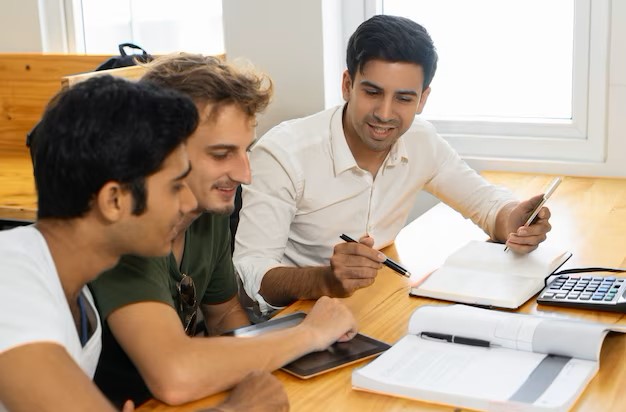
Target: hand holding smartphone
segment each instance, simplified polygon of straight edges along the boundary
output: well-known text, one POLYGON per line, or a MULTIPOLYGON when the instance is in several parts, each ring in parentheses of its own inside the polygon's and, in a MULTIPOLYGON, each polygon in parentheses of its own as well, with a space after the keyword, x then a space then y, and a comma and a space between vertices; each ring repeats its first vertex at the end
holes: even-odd
MULTIPOLYGON (((546 190, 541 200, 534 209, 527 220, 524 225, 526 227, 530 226, 536 218, 539 212, 546 202, 555 191, 561 182, 562 181, 561 177, 555 177, 546 190)), ((505 247, 505 251, 509 250, 507 245, 507 247, 505 247)))

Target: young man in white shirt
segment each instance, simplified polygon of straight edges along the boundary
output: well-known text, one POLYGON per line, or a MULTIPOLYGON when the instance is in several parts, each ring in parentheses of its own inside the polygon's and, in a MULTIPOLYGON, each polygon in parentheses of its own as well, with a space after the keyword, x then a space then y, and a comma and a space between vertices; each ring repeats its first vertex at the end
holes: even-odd
POLYGON ((548 209, 542 209, 536 222, 529 227, 522 227, 531 210, 540 201, 540 195, 522 203, 514 199, 509 191, 491 185, 466 165, 449 145, 436 132, 432 125, 419 117, 431 92, 430 84, 437 67, 437 54, 430 36, 422 26, 406 18, 380 15, 365 21, 350 38, 347 51, 347 70, 343 73, 342 88, 345 104, 301 119, 284 122, 268 132, 255 147, 250 156, 253 173, 252 184, 243 188, 243 204, 235 243, 234 262, 246 291, 264 315, 297 299, 313 299, 324 295, 340 297, 351 295, 355 290, 372 284, 385 258, 378 250, 392 243, 405 222, 418 192, 424 189, 451 206, 478 225, 496 241, 504 242, 515 252, 526 253, 536 248, 550 230, 548 209), (359 243, 345 243, 338 238, 343 233, 359 239, 359 243))
MULTIPOLYGON (((113 407, 91 382, 101 350, 101 325, 91 294, 85 284, 116 264, 123 254, 134 253, 146 256, 161 256, 170 252, 176 229, 183 215, 196 207, 197 203, 185 180, 191 168, 184 143, 198 125, 198 113, 192 101, 183 95, 147 84, 138 84, 104 75, 85 81, 56 96, 51 102, 33 135, 31 146, 38 197, 38 218, 34 225, 0 232, 0 410, 21 411, 113 411, 113 407)), ((286 397, 279 383, 268 374, 249 377, 232 396, 224 408, 250 405, 240 392, 245 391, 263 405, 282 408, 287 405, 286 397), (268 395, 275 396, 279 401, 266 399, 268 395)), ((132 403, 126 403, 124 411, 133 410, 132 403)))

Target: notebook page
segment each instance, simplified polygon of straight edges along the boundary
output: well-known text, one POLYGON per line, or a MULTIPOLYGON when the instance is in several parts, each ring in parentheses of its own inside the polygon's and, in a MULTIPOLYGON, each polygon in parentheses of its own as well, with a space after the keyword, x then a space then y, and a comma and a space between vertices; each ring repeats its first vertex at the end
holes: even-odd
POLYGON ((545 356, 527 352, 517 352, 504 349, 496 351, 472 346, 434 342, 411 335, 407 335, 373 362, 359 370, 359 374, 374 380, 391 385, 428 392, 439 392, 443 394, 499 401, 504 401, 510 398, 542 360, 545 356), (507 365, 508 373, 502 374, 502 365, 507 365))
POLYGON ((477 271, 493 272, 503 274, 508 274, 527 277, 545 277, 553 271, 568 253, 564 251, 547 246, 541 245, 535 250, 527 254, 519 254, 510 250, 505 253, 503 244, 487 242, 471 241, 447 258, 443 267, 453 267, 470 268, 477 271))
POLYGON ((500 307, 516 308, 534 294, 543 288, 543 282, 535 278, 526 277, 482 271, 467 268, 447 267, 441 268, 423 282, 415 291, 421 296, 426 296, 458 302, 472 304, 487 304, 500 307))

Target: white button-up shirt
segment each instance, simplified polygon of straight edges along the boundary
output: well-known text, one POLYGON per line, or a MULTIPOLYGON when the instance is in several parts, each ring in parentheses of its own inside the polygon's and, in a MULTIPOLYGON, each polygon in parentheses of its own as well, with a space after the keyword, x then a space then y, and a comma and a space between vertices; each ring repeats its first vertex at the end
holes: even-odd
POLYGON ((275 127, 262 137, 250 154, 252 184, 243 187, 243 203, 236 239, 233 261, 248 296, 257 301, 263 313, 273 308, 265 302, 259 292, 263 276, 272 268, 282 266, 302 267, 328 265, 335 245, 341 241, 339 235, 344 233, 356 239, 368 233, 375 239, 375 248, 380 249, 392 243, 405 223, 419 191, 424 189, 472 220, 490 235, 494 236, 496 215, 504 205, 514 200, 509 190, 491 185, 467 165, 437 133, 431 124, 417 117, 410 128, 392 147, 375 178, 369 172, 359 168, 347 144, 342 125, 343 105, 303 118, 285 122, 275 127))

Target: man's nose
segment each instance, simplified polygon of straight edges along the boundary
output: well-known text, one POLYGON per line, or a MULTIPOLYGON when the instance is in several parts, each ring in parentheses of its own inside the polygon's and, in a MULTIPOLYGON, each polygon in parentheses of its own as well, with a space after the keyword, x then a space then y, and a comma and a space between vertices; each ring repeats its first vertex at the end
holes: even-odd
POLYGON ((242 184, 251 184, 251 173, 249 160, 248 153, 244 152, 239 158, 233 170, 230 175, 230 178, 235 181, 242 184))
POLYGON ((387 122, 393 119, 393 102, 391 98, 383 98, 379 103, 377 107, 375 108, 374 115, 378 121, 387 122))
POLYGON ((188 184, 185 182, 181 195, 181 201, 180 208, 182 213, 185 214, 190 212, 196 209, 198 205, 197 199, 192 192, 188 184))

